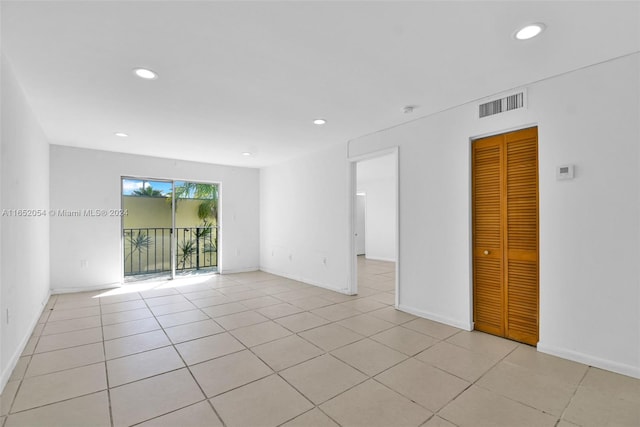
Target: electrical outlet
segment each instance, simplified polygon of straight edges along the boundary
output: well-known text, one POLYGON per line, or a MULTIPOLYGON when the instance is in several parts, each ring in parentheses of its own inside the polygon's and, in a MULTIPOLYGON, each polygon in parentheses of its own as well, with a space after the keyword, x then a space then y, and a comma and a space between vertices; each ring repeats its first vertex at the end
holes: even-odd
POLYGON ((9 308, 7 308, 6 311, 6 324, 9 324, 9 318, 10 320, 9 312, 9 308))
POLYGON ((84 259, 81 259, 80 262, 80 267, 83 268, 88 268, 88 260, 84 259))
POLYGON ((322 260, 322 264, 326 266, 327 264, 327 257, 323 257, 322 260))

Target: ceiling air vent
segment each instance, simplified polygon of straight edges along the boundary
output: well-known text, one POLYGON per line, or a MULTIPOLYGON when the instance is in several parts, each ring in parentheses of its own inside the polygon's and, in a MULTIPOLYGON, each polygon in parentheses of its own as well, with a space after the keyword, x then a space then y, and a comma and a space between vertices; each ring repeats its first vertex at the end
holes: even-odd
POLYGON ((479 118, 490 116, 509 111, 525 107, 525 91, 514 93, 496 100, 490 101, 479 105, 479 118))

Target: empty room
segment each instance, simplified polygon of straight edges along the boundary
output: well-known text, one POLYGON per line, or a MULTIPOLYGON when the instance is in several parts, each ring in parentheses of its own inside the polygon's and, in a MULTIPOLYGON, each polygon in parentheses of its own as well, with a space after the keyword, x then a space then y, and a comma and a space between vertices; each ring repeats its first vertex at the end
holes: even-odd
POLYGON ((137 426, 314 427, 639 426, 640 422, 640 1, 16 1, 0 1, 0 427, 137 426))

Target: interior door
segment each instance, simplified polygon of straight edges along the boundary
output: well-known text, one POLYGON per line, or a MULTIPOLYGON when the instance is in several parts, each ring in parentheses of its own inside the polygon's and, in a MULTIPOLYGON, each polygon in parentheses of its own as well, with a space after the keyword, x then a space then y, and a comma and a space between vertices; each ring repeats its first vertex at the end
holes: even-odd
POLYGON ((538 280, 538 188, 537 127, 475 140, 472 149, 473 244, 474 306, 474 320, 476 329, 536 346, 538 339, 538 311, 539 299, 538 280))

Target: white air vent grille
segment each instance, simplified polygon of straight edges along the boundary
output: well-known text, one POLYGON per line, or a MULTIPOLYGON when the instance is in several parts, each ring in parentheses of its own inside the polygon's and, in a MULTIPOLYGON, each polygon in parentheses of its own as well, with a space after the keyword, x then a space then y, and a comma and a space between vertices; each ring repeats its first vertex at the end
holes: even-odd
POLYGON ((488 102, 479 105, 479 117, 481 118, 521 108, 525 107, 525 92, 520 92, 498 99, 488 102))

